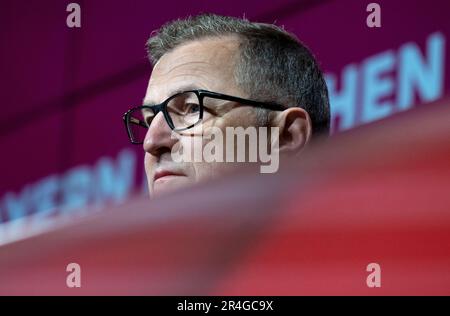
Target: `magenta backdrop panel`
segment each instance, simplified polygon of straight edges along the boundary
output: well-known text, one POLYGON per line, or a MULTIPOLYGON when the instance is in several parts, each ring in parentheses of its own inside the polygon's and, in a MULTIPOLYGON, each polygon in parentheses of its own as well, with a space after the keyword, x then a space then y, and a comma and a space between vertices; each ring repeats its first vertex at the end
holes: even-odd
MULTIPOLYGON (((314 52, 327 75, 332 103, 334 131, 346 129, 397 113, 445 97, 450 91, 448 41, 450 37, 450 2, 442 0, 428 1, 378 1, 381 7, 382 28, 369 28, 366 24, 368 2, 356 0, 336 1, 241 1, 235 0, 205 1, 78 1, 81 8, 81 28, 69 28, 66 24, 66 2, 57 0, 5 1, 0 2, 0 12, 2 45, 0 62, 1 78, 0 146, 2 155, 0 169, 0 222, 10 218, 12 204, 4 202, 7 194, 14 194, 16 205, 30 205, 27 212, 31 214, 41 209, 22 196, 26 187, 35 188, 36 192, 43 192, 40 182, 50 175, 58 175, 57 185, 71 187, 74 181, 80 181, 79 166, 89 168, 91 183, 103 175, 115 175, 111 181, 119 181, 126 167, 131 168, 133 187, 130 191, 125 183, 108 189, 107 197, 117 194, 123 199, 134 191, 144 190, 143 183, 142 149, 128 144, 121 117, 128 108, 141 103, 151 69, 146 59, 144 44, 151 32, 169 20, 203 12, 211 12, 249 18, 261 22, 275 22, 295 34, 314 52), (419 71, 436 81, 416 82, 419 71), (384 79, 389 87, 384 94, 376 90, 384 79), (405 94, 414 92, 413 100, 405 105, 405 94), (418 67, 405 63, 415 56, 418 67), (353 89, 355 93, 344 96, 344 92, 353 89), (374 93, 380 98, 373 104, 374 93), (408 91, 408 81, 412 88, 408 91)), ((51 194, 55 205, 78 198, 65 196, 66 189, 51 194)), ((91 196, 86 203, 104 200, 91 196)))

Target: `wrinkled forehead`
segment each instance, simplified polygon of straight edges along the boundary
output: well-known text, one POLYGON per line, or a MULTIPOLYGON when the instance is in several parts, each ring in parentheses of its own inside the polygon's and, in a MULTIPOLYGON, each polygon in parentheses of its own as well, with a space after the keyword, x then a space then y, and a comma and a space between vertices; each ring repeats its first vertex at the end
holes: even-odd
POLYGON ((154 67, 150 79, 145 100, 149 103, 153 103, 160 102, 171 95, 176 91, 183 90, 183 88, 196 89, 206 89, 215 91, 228 92, 233 89, 232 85, 235 85, 234 73, 237 55, 239 47, 239 41, 234 37, 229 36, 225 37, 208 38, 192 41, 181 45, 169 52, 163 55, 154 67))

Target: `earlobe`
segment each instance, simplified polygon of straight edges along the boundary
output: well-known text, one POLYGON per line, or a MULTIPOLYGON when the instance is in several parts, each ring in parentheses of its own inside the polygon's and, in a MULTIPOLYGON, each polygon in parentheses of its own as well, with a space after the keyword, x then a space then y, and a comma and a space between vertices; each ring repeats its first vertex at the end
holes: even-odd
POLYGON ((277 118, 279 130, 279 151, 289 154, 295 154, 301 151, 310 140, 312 132, 312 126, 310 116, 303 108, 293 107, 287 109, 279 114, 279 117, 277 118))

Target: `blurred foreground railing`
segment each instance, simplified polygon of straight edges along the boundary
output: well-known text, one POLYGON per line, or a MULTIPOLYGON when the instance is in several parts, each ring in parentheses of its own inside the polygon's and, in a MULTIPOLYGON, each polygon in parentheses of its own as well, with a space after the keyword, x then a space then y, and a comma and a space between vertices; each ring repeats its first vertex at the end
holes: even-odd
POLYGON ((238 175, 150 200, 141 197, 119 206, 49 228, 34 236, 0 247, 0 295, 39 294, 79 295, 83 294, 242 295, 360 294, 365 295, 416 294, 450 294, 450 103, 424 106, 410 112, 339 135, 322 144, 311 147, 298 161, 281 161, 282 170, 274 175, 263 175, 242 171, 238 175), (66 266, 73 262, 81 266, 81 288, 68 288, 66 284, 66 266), (381 268, 381 288, 368 288, 366 281, 369 274, 366 269, 370 263, 377 263, 381 268))

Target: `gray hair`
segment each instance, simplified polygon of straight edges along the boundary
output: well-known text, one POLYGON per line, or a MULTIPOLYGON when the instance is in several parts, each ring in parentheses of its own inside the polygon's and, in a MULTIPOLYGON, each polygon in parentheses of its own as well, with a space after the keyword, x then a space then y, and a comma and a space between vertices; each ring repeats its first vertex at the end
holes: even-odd
POLYGON ((294 35, 275 25, 270 24, 249 22, 248 20, 211 14, 204 14, 193 17, 172 21, 162 26, 157 32, 153 32, 146 45, 150 60, 154 64, 166 53, 184 43, 209 37, 217 37, 236 34, 239 39, 239 55, 235 70, 236 83, 254 99, 260 101, 276 102, 291 107, 297 106, 306 110, 311 117, 313 134, 329 134, 330 116, 328 91, 321 71, 313 55, 294 35))

